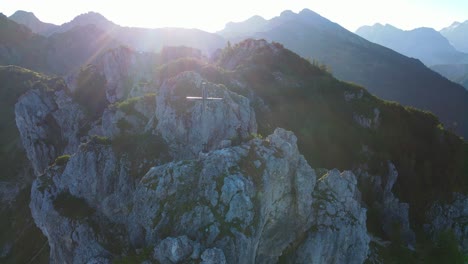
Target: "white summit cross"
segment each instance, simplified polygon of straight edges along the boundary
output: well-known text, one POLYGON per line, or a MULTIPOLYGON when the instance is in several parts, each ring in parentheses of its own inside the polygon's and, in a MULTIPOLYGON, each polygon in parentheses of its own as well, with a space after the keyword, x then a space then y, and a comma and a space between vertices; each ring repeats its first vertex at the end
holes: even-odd
MULTIPOLYGON (((222 101, 223 99, 224 98, 212 97, 208 97, 207 95, 206 86, 206 82, 202 82, 202 95, 201 97, 189 96, 186 97, 187 100, 202 100, 202 104, 201 123, 202 131, 207 131, 206 122, 204 117, 204 113, 206 105, 206 101, 222 101)), ((201 153, 209 151, 208 150, 208 144, 206 141, 202 143, 203 148, 201 153)), ((203 138, 202 141, 204 141, 203 138)))
POLYGON ((206 86, 206 82, 202 82, 202 95, 201 97, 189 96, 186 97, 187 100, 202 100, 202 113, 204 112, 207 99, 209 101, 222 101, 223 99, 224 98, 212 97, 208 97, 207 95, 206 86))

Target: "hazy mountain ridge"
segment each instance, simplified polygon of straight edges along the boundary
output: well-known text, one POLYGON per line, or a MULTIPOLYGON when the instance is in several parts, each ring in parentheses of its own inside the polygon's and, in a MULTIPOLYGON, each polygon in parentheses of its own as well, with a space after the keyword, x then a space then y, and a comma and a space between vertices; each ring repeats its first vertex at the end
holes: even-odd
POLYGON ((51 32, 48 35, 59 32, 65 32, 77 26, 83 26, 91 24, 95 26, 123 45, 127 45, 141 51, 148 52, 159 52, 165 46, 186 46, 196 48, 201 50, 206 54, 213 52, 217 49, 224 46, 225 42, 220 36, 197 29, 173 28, 156 28, 152 29, 148 28, 124 27, 118 25, 110 21, 100 14, 93 12, 89 12, 78 16, 71 21, 62 25, 51 32))
POLYGON ((298 15, 290 11, 283 12, 281 16, 272 19, 257 33, 250 35, 256 38, 261 38, 282 43, 287 48, 306 58, 326 64, 337 78, 363 85, 372 93, 384 99, 397 101, 405 105, 409 105, 434 112, 448 127, 452 127, 462 135, 468 137, 468 117, 461 113, 468 112, 468 92, 462 87, 447 80, 429 69, 417 60, 409 58, 382 46, 370 42, 348 31, 337 24, 332 22, 309 10, 303 10, 298 15))
POLYGON ((95 26, 105 32, 110 31, 117 27, 117 25, 110 21, 102 15, 98 13, 94 12, 87 12, 89 13, 82 14, 77 16, 72 20, 61 25, 51 29, 44 33, 47 37, 55 33, 62 33, 70 30, 75 27, 79 27, 86 26, 91 24, 95 26))
POLYGON ((254 33, 256 32, 264 26, 267 22, 267 20, 260 16, 254 16, 242 22, 231 22, 227 23, 224 30, 219 32, 218 33, 225 38, 236 37, 241 34, 245 34, 254 33))
POLYGON ((66 76, 78 70, 84 64, 85 64, 100 53, 112 48, 118 47, 120 44, 94 25, 79 26, 63 33, 57 33, 49 37, 45 37, 34 33, 24 26, 16 23, 10 20, 4 16, 0 14, 0 22, 3 26, 0 27, 1 41, 2 49, 0 53, 0 64, 5 65, 16 65, 28 68, 37 71, 53 75, 66 76))
POLYGON ((424 63, 429 66, 437 64, 453 64, 468 63, 468 54, 456 50, 442 34, 431 28, 418 28, 411 30, 402 30, 390 25, 376 24, 372 26, 363 26, 356 30, 356 34, 370 41, 392 49, 409 57, 413 57, 419 59, 424 63))

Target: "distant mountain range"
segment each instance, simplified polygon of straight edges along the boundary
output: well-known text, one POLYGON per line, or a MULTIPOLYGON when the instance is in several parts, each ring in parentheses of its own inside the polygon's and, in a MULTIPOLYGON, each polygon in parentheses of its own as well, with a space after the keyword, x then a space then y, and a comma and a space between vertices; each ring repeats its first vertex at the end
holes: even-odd
POLYGON ((87 63, 104 51, 122 45, 127 45, 141 51, 159 51, 165 46, 187 46, 199 49, 207 53, 224 46, 224 39, 217 35, 195 29, 165 28, 159 29, 151 29, 120 27, 98 13, 90 12, 79 16, 71 21, 60 26, 53 26, 45 27, 43 23, 36 18, 33 13, 19 11, 10 17, 21 23, 15 22, 0 13, 0 44, 2 48, 0 52, 0 65, 17 65, 49 74, 68 75, 78 70, 82 65, 87 63), (26 27, 28 25, 35 29, 36 34, 31 29, 26 27), (29 21, 23 25, 22 21, 29 21))
POLYGON ((16 65, 28 68, 33 70, 56 75, 65 76, 78 70, 82 65, 87 63, 100 52, 117 47, 121 44, 116 41, 103 31, 98 28, 94 25, 79 26, 75 27, 68 31, 61 33, 57 33, 47 37, 33 33, 30 29, 9 19, 0 13, 0 65, 16 65))
POLYGON ((122 27, 110 21, 100 14, 93 12, 89 12, 78 16, 71 21, 58 26, 43 26, 51 24, 46 24, 38 20, 33 13, 18 11, 9 18, 18 23, 30 27, 33 32, 45 36, 50 36, 56 33, 61 33, 66 32, 78 26, 84 26, 92 24, 112 38, 118 41, 122 44, 131 46, 139 50, 145 51, 158 52, 164 46, 177 46, 182 45, 196 48, 208 53, 224 46, 224 39, 220 36, 196 29, 172 28, 162 28, 152 29, 140 28, 122 27), (34 30, 45 28, 45 30, 34 30))
POLYGON ((218 33, 234 42, 247 37, 262 38, 281 43, 287 48, 306 58, 325 64, 337 78, 363 85, 371 92, 379 97, 433 112, 448 126, 452 127, 462 135, 468 137, 468 92, 461 86, 451 82, 426 67, 418 60, 409 58, 382 46, 368 41, 310 10, 306 9, 296 14, 290 11, 284 11, 280 16, 261 22, 261 18, 252 18, 243 22, 227 24, 226 28, 218 33), (251 33, 254 27, 255 32, 251 33))
MULTIPOLYGON (((303 57, 324 65, 339 79, 356 83, 364 86, 372 93, 384 99, 395 101, 433 112, 449 127, 468 138, 468 118, 464 113, 468 112, 468 92, 461 86, 451 82, 426 67, 417 60, 411 59, 391 50, 370 42, 354 34, 310 10, 306 9, 297 14, 287 10, 280 15, 270 20, 255 16, 243 22, 227 24, 225 29, 215 34, 193 29, 166 28, 162 29, 149 29, 122 27, 115 24, 99 14, 92 12, 78 16, 70 22, 41 31, 43 35, 35 34, 25 27, 17 24, 4 16, 0 17, 1 45, 0 64, 14 64, 44 72, 62 75, 70 74, 105 50, 120 45, 127 45, 139 51, 159 51, 164 46, 187 46, 199 49, 208 54, 224 46, 227 41, 234 43, 247 38, 261 38, 280 43, 303 57), (16 44, 7 44, 16 39, 16 44)), ((22 12, 14 17, 30 21, 36 21, 31 13, 22 12)))
POLYGON ((440 33, 449 40, 452 45, 460 51, 468 53, 468 20, 462 23, 458 22, 454 23, 450 26, 441 30, 440 33))
POLYGON ((468 72, 466 65, 468 62, 468 54, 461 51, 468 51, 468 21, 462 23, 456 22, 449 27, 443 29, 439 32, 431 28, 418 28, 406 31, 397 28, 391 25, 376 24, 372 26, 362 26, 355 33, 370 41, 392 49, 407 56, 419 59, 433 70, 439 73, 450 80, 460 84, 468 89, 468 72))
POLYGON ((451 45, 447 39, 439 32, 431 28, 419 28, 407 31, 402 30, 390 25, 376 24, 372 26, 364 26, 359 28, 356 32, 358 35, 370 41, 392 49, 407 56, 420 59, 423 63, 429 66, 439 64, 453 64, 468 63, 468 54, 459 51, 451 45))

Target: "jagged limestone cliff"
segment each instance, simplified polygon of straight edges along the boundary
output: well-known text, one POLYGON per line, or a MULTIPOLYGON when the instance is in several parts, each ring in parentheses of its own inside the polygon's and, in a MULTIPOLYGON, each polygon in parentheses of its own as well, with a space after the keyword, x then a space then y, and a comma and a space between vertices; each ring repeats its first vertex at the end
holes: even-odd
POLYGON ((365 210, 360 204, 356 178, 350 171, 342 174, 335 170, 325 173, 319 181, 314 171, 299 152, 294 134, 279 128, 265 139, 248 139, 256 130, 255 115, 247 98, 229 91, 223 86, 208 83, 208 91, 224 98, 222 102, 209 102, 204 110, 201 102, 186 102, 183 93, 200 92, 202 77, 196 73, 185 72, 165 81, 153 98, 135 98, 122 109, 122 105, 112 105, 103 112, 102 122, 93 124, 89 131, 100 132, 109 138, 92 137, 79 131, 79 124, 84 122, 81 106, 72 103, 64 90, 46 91, 34 89, 25 94, 16 105, 17 122, 29 156, 39 176, 32 186, 31 209, 36 223, 48 238, 51 251, 51 261, 55 263, 70 263, 105 262, 120 258, 142 248, 150 248, 154 259, 164 263, 171 263, 170 259, 213 261, 223 259, 228 263, 273 263, 288 250, 288 257, 302 263, 340 262, 345 259, 358 264, 366 259, 369 240, 365 225, 365 210), (130 139, 139 134, 157 135, 165 146, 152 152, 157 156, 168 155, 173 162, 166 163, 150 155, 142 158, 152 160, 154 166, 146 173, 133 169, 146 163, 120 151, 115 144, 124 135, 130 139), (174 257, 166 249, 168 243, 186 253, 174 257), (74 142, 80 141, 80 137, 90 137, 89 142, 78 147, 74 142), (62 140, 52 141, 41 135, 53 135, 62 140), (54 159, 65 152, 72 155, 54 159), (121 120, 125 120, 127 126, 122 130, 121 120), (208 153, 202 153, 206 144, 208 153), (68 100, 70 104, 59 104, 68 100))
POLYGON ((317 180, 315 172, 298 152, 295 136, 290 132, 279 129, 265 140, 255 139, 239 146, 212 151, 196 159, 169 163, 151 168, 147 174, 138 181, 125 171, 126 159, 117 157, 110 146, 94 141, 82 146, 66 163, 51 167, 33 184, 31 207, 35 221, 48 238, 51 249, 51 260, 56 263, 85 263, 98 259, 112 260, 129 253, 135 248, 154 248, 154 258, 162 263, 173 263, 165 259, 200 260, 212 250, 220 250, 211 258, 220 257, 231 263, 275 263, 285 250, 293 244, 291 256, 298 263, 341 263, 345 260, 350 263, 361 263, 366 259, 369 240, 365 224, 366 220, 365 210, 359 203, 356 177, 349 172, 330 171, 317 180), (189 247, 178 241, 171 248, 180 248, 181 253, 163 251, 168 239, 173 239, 187 235, 189 247))
MULTIPOLYGON (((382 132, 396 124, 391 113, 398 111, 416 120, 433 123, 430 115, 383 103, 358 87, 338 82, 327 73, 276 44, 252 40, 220 52, 217 66, 200 59, 177 59, 155 69, 134 59, 136 55, 125 49, 114 50, 87 68, 100 84, 101 105, 89 104, 80 97, 80 89, 35 87, 21 97, 15 107, 17 125, 29 159, 33 165, 37 178, 32 186, 30 207, 36 224, 49 240, 51 263, 108 263, 122 261, 172 263, 356 263, 385 261, 384 252, 392 242, 396 247, 413 248, 415 244, 415 224, 421 219, 411 216, 423 205, 432 204, 441 196, 433 193, 421 205, 401 187, 408 182, 408 170, 402 176, 397 169, 407 169, 394 157, 396 146, 379 145, 389 135, 382 132), (201 95, 203 81, 210 96, 223 97, 223 102, 187 101, 184 97, 201 95), (142 73, 137 79, 127 79, 133 72, 142 73), (396 233, 401 240, 383 241, 391 239, 396 233), (318 169, 317 164, 331 169, 318 169), (333 162, 341 170, 333 169, 333 162)), ((446 225, 461 226, 465 212, 459 202, 451 205, 440 199, 440 206, 433 209, 433 216, 424 218, 435 238, 446 225), (437 208, 450 205, 456 213, 443 218, 437 208)), ((446 131, 437 127, 433 135, 441 141, 457 141, 446 131)), ((457 239, 463 244, 466 238, 463 232, 457 232, 457 239)), ((401 118, 412 132, 411 119, 401 118)), ((430 142, 431 138, 421 137, 420 142, 430 142)), ((445 182, 439 186, 450 189, 445 182)), ((454 159, 459 157, 448 151, 454 159)))
MULTIPOLYGON (((120 155, 112 146, 113 134, 109 140, 96 138, 74 150, 68 144, 77 140, 77 133, 60 132, 69 136, 69 141, 53 142, 37 135, 39 131, 49 136, 54 129, 71 126, 57 121, 57 127, 50 127, 51 120, 73 120, 72 116, 79 116, 79 108, 72 112, 61 111, 56 105, 40 110, 43 106, 38 101, 56 102, 65 96, 64 91, 42 93, 41 101, 37 95, 44 91, 32 90, 22 97, 17 106, 17 122, 24 140, 34 139, 35 144, 26 144, 29 157, 39 172, 54 160, 44 153, 60 154, 54 145, 68 145, 61 152, 74 155, 58 159, 33 184, 31 207, 34 219, 48 239, 51 249, 51 259, 55 262, 83 263, 99 257, 111 260, 136 248, 155 246, 158 250, 165 236, 187 236, 204 251, 216 248, 222 250, 213 256, 223 255, 231 263, 274 262, 290 244, 298 244, 297 259, 305 263, 312 261, 319 263, 327 259, 315 259, 308 253, 317 251, 325 256, 339 256, 336 261, 354 258, 356 263, 362 262, 367 254, 368 237, 365 226, 365 211, 356 199, 356 178, 350 173, 341 175, 336 171, 332 171, 319 180, 319 188, 315 194, 316 175, 298 151, 294 134, 280 129, 264 140, 254 139, 237 146, 215 150, 197 157, 203 141, 212 142, 211 148, 215 148, 223 140, 239 136, 241 140, 256 130, 255 116, 249 113, 248 99, 225 91, 224 87, 218 87, 224 99, 220 109, 205 109, 203 118, 218 120, 223 123, 210 122, 203 130, 196 125, 186 128, 187 132, 178 133, 190 118, 201 117, 201 103, 195 103, 183 112, 164 117, 171 126, 157 124, 154 130, 167 137, 171 156, 182 160, 154 167, 143 177, 131 175, 129 167, 131 157, 120 155), (337 242, 335 246, 328 248, 317 247, 313 241, 322 237, 337 242), (47 122, 39 120, 29 121, 30 116, 40 118, 49 118, 47 122), (44 125, 43 130, 30 126, 31 122, 44 125), (300 241, 306 233, 310 233, 302 246, 300 241), (355 236, 350 245, 344 237, 355 236), (329 214, 338 215, 332 222, 329 214), (187 139, 184 144, 171 145, 187 139), (357 252, 349 246, 360 248, 357 252)), ((160 113, 171 111, 175 100, 168 100, 164 90, 174 86, 163 85, 156 100, 159 110, 152 108, 154 117, 145 119, 150 124, 159 120, 160 113)), ((195 88, 201 81, 199 75, 183 73, 171 82, 175 83, 189 80, 195 88)), ((114 122, 102 122, 102 131, 112 131, 110 124, 119 122, 111 118, 114 122)), ((163 262, 166 256, 162 253, 155 253, 157 259, 163 262)), ((194 258, 209 258, 201 250, 194 258)), ((143 114, 135 110, 130 116, 138 116, 143 114)), ((148 127, 143 122, 139 128, 148 127)), ((137 103, 133 107, 138 110, 137 103)))

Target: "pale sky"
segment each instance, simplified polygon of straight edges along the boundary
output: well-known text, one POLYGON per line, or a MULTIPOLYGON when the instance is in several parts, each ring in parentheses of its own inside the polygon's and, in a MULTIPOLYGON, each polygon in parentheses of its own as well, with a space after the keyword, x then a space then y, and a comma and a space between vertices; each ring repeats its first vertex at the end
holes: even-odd
POLYGON ((189 1, 177 0, 160 1, 156 0, 151 1, 137 0, 128 1, 118 0, 76 0, 72 1, 60 0, 0 0, 0 11, 9 17, 17 10, 23 10, 32 12, 42 21, 60 25, 71 20, 77 15, 91 11, 100 13, 110 20, 122 26, 153 27, 174 27, 197 28, 211 32, 223 29, 225 24, 230 21, 242 21, 254 15, 259 15, 267 19, 277 16, 284 10, 291 10, 297 12, 305 8, 310 9, 352 31, 363 25, 372 25, 376 23, 389 24, 407 30, 423 26, 435 28, 437 30, 450 25, 455 21, 463 22, 468 19, 468 0, 323 0, 232 0, 228 1, 220 0, 193 0, 189 1))

